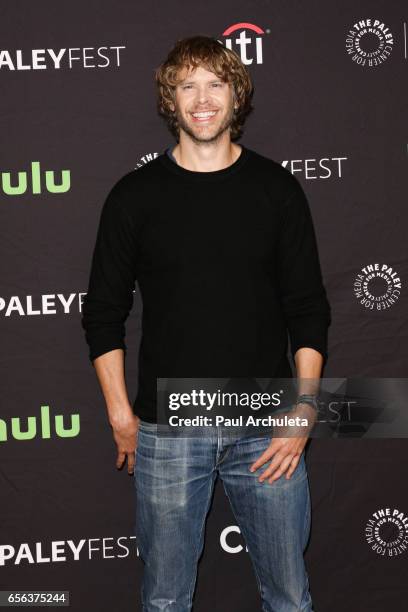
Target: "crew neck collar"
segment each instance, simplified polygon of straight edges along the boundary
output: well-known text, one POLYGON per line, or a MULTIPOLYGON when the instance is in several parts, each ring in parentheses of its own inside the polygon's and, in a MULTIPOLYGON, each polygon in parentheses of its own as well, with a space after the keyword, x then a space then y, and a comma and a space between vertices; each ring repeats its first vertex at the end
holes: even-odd
POLYGON ((195 181, 208 181, 217 180, 229 177, 242 168, 250 156, 251 150, 244 146, 245 145, 240 144, 242 150, 239 156, 232 164, 225 168, 219 170, 203 172, 201 171, 195 171, 184 168, 171 159, 166 148, 162 154, 158 158, 166 168, 184 178, 195 181))

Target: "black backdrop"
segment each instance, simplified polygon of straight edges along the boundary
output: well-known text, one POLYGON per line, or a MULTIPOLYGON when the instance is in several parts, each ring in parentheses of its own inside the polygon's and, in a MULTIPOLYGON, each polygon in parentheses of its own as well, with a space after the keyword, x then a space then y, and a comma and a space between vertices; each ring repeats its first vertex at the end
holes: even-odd
MULTIPOLYGON (((212 35, 240 52, 247 63, 255 86, 254 107, 241 142, 287 166, 299 178, 309 198, 316 229, 325 284, 333 310, 326 376, 406 377, 407 348, 406 239, 407 97, 406 5, 401 2, 366 1, 226 1, 216 2, 101 0, 29 3, 15 0, 1 6, 0 100, 2 145, 0 152, 1 275, 0 312, 2 329, 0 451, 1 456, 0 589, 70 590, 72 610, 139 610, 141 565, 134 536, 134 493, 132 477, 115 469, 116 450, 96 377, 89 361, 80 319, 100 210, 110 188, 121 175, 148 162, 174 140, 157 114, 153 72, 177 39, 198 33, 212 35)), ((403 610, 406 597, 408 502, 405 467, 406 440, 314 439, 308 447, 307 460, 312 498, 312 532, 306 557, 315 612, 403 610)), ((219 482, 207 526, 205 553, 200 564, 195 609, 243 612, 260 608, 249 558, 219 482)), ((132 401, 137 389, 137 354, 140 337, 140 298, 138 294, 127 327, 127 382, 132 401)))

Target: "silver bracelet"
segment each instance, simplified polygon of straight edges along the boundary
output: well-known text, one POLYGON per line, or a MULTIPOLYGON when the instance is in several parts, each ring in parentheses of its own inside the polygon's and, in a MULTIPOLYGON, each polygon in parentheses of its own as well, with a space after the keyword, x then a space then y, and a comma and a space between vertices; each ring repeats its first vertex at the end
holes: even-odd
POLYGON ((305 403, 311 405, 317 412, 318 410, 318 403, 317 398, 315 395, 307 394, 303 394, 298 396, 296 401, 296 405, 300 403, 305 403))

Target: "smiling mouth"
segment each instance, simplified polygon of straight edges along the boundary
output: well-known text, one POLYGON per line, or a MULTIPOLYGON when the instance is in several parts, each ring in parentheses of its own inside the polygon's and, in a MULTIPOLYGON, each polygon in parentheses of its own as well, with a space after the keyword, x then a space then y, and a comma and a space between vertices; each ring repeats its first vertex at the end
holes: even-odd
POLYGON ((191 115, 193 119, 193 121, 198 122, 204 122, 211 121, 215 115, 216 115, 217 111, 203 111, 201 112, 191 113, 191 115))

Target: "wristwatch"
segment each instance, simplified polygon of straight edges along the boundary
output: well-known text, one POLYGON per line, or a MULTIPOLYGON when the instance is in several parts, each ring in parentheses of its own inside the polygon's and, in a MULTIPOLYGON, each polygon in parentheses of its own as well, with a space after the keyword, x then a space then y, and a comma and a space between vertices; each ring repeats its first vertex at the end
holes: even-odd
POLYGON ((300 403, 306 403, 310 405, 317 411, 318 411, 318 403, 317 398, 315 395, 307 394, 303 394, 298 396, 296 401, 296 405, 300 403))

